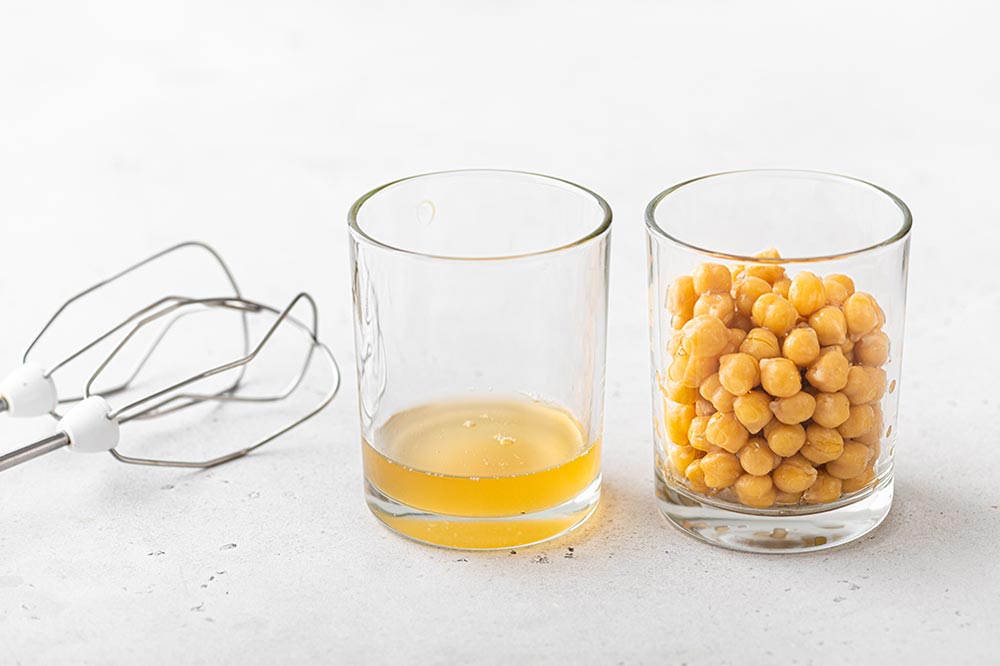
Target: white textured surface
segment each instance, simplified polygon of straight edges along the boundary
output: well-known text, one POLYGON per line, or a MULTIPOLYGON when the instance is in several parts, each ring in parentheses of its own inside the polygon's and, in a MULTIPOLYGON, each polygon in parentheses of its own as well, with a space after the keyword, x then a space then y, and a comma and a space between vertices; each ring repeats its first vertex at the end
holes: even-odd
MULTIPOLYGON (((344 218, 352 198, 391 178, 440 168, 495 166, 543 171, 581 182, 607 196, 616 213, 607 412, 606 500, 589 527, 565 540, 512 554, 464 554, 422 547, 388 534, 364 508, 352 381, 330 411, 268 453, 204 474, 126 468, 103 456, 56 455, 0 475, 0 664, 219 663, 894 663, 987 662, 1000 650, 998 411, 996 345, 997 174, 1000 54, 989 3, 638 3, 218 3, 3 3, 0 32, 0 261, 5 276, 50 270, 50 280, 0 281, 0 347, 6 367, 57 298, 117 264, 108 249, 134 258, 180 238, 199 237, 221 246, 251 295, 278 302, 304 287, 320 297, 325 335, 351 375, 352 351, 344 218), (809 167, 852 174, 884 185, 909 201, 916 218, 895 509, 881 530, 851 546, 809 557, 742 556, 696 543, 665 526, 652 501, 642 209, 654 192, 694 174, 751 166, 809 167)), ((0 422, 3 450, 32 434, 30 426, 0 422)))

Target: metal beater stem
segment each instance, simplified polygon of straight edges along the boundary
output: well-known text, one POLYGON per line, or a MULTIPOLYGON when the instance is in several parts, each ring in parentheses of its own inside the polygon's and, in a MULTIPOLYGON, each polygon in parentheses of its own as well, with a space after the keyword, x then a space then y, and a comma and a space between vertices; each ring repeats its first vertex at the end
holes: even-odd
POLYGON ((69 437, 64 433, 59 433, 24 447, 20 449, 0 457, 0 472, 66 446, 70 443, 69 437))
POLYGON ((9 406, 6 400, 2 397, 0 397, 0 413, 6 412, 9 408, 9 406))

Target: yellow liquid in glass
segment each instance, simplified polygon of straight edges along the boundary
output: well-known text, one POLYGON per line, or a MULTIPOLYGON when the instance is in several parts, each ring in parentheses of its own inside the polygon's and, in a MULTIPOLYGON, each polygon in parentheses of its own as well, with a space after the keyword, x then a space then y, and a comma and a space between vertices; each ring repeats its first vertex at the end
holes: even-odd
POLYGON ((581 513, 531 516, 578 497, 600 474, 600 442, 589 443, 577 419, 558 407, 522 397, 461 399, 423 405, 394 415, 375 433, 376 445, 363 440, 365 476, 378 491, 395 501, 441 519, 392 515, 373 507, 378 517, 398 531, 430 543, 465 548, 497 548, 536 542, 560 533, 582 521, 594 508, 590 505, 581 513))

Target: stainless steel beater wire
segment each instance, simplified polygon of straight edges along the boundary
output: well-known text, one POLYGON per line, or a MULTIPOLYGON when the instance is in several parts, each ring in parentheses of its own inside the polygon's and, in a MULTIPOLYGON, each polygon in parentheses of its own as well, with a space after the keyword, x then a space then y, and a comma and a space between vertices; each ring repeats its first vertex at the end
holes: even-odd
MULTIPOLYGON (((186 248, 196 248, 208 252, 222 270, 233 289, 234 294, 237 298, 241 297, 241 292, 233 274, 226 263, 215 249, 205 243, 197 241, 187 241, 167 248, 125 269, 78 293, 63 303, 46 323, 27 348, 22 357, 22 362, 26 364, 32 351, 58 318, 65 312, 67 308, 82 298, 107 285, 114 282, 151 263, 165 256, 186 248)), ((140 372, 142 367, 163 339, 162 334, 154 342, 127 381, 102 393, 105 395, 113 395, 125 390, 140 372)), ((46 377, 50 377, 55 370, 100 342, 116 330, 112 330, 106 335, 93 342, 67 360, 61 362, 46 372, 46 377)), ((249 324, 244 314, 242 323, 244 343, 242 353, 247 354, 250 348, 249 324)), ((232 385, 220 393, 225 393, 236 389, 242 380, 244 371, 242 369, 232 385)), ((60 402, 73 402, 79 399, 68 399, 60 402)), ((172 321, 164 328, 168 329, 173 325, 172 321)))
POLYGON ((0 398, 0 413, 2 413, 8 410, 9 406, 5 398, 1 397, 0 398))

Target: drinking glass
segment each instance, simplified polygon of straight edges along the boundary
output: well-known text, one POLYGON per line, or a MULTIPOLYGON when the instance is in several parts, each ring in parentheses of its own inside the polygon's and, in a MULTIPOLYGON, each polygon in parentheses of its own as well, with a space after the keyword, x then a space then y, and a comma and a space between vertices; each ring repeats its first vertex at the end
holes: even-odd
POLYGON ((413 539, 441 546, 472 549, 506 548, 544 541, 578 526, 595 510, 600 496, 609 244, 611 209, 599 195, 570 182, 537 174, 494 170, 462 170, 414 176, 381 186, 357 200, 349 214, 361 431, 366 498, 371 511, 390 528, 413 539))
POLYGON ((905 203, 881 187, 848 177, 817 172, 762 170, 715 174, 673 186, 655 197, 646 210, 648 247, 656 494, 661 512, 679 529, 709 542, 739 550, 798 552, 827 548, 854 540, 876 527, 887 516, 892 500, 911 215, 905 203))

